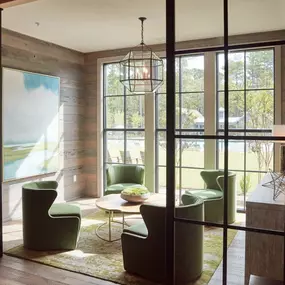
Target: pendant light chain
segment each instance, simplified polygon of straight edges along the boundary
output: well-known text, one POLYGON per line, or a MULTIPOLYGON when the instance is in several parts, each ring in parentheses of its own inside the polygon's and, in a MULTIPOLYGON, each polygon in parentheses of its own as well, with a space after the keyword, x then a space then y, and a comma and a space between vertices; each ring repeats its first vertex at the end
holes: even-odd
POLYGON ((145 43, 144 42, 143 33, 144 32, 143 21, 141 23, 141 44, 145 43))
POLYGON ((141 22, 141 45, 144 45, 144 21, 147 19, 144 17, 140 17, 139 19, 141 22))

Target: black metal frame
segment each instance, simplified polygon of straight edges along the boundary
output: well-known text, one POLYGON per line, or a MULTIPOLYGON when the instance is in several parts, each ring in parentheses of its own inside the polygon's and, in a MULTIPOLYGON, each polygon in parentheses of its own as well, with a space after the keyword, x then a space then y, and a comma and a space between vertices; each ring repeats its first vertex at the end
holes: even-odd
MULTIPOLYGON (((184 219, 175 217, 175 162, 174 158, 175 150, 175 138, 203 139, 213 139, 215 140, 222 139, 225 143, 224 168, 225 176, 228 176, 228 146, 229 140, 243 140, 282 141, 282 137, 268 136, 257 136, 249 135, 237 136, 229 135, 228 116, 229 97, 228 80, 228 50, 266 47, 285 44, 285 40, 235 45, 229 46, 228 24, 228 0, 223 0, 224 43, 224 45, 212 48, 193 49, 177 51, 175 49, 175 0, 166 0, 166 43, 167 65, 167 181, 166 226, 166 246, 165 250, 166 258, 166 267, 165 284, 170 285, 175 284, 175 222, 181 222, 212 226, 223 229, 223 275, 222 284, 227 285, 227 233, 228 229, 233 229, 258 233, 268 234, 278 236, 283 236, 285 242, 285 231, 275 231, 264 229, 231 225, 228 224, 227 217, 228 208, 227 197, 228 183, 225 183, 224 198, 224 220, 222 224, 197 221, 184 219), (225 102, 224 100, 225 110, 224 135, 187 135, 175 134, 175 105, 175 55, 199 53, 207 51, 223 51, 225 59, 225 79, 224 90, 225 102)), ((284 262, 285 260, 285 250, 284 252, 284 262)), ((284 270, 284 277, 285 275, 285 267, 284 270)))
POLYGON ((169 285, 175 284, 175 211, 175 0, 166 0, 166 48, 167 68, 167 72, 166 76, 167 80, 167 100, 166 104, 167 116, 166 126, 167 132, 167 179, 166 186, 167 184, 166 199, 166 238, 165 242, 166 270, 166 284, 169 285))
MULTIPOLYGON (((2 219, 3 213, 3 207, 2 196, 3 188, 2 184, 3 180, 3 171, 0 171, 0 219, 1 223, 0 230, 0 257, 4 256, 3 255, 3 222, 2 224, 3 217, 2 219)), ((3 113, 3 105, 2 100, 3 96, 2 92, 3 88, 3 81, 2 77, 3 73, 2 56, 2 54, 1 53, 0 60, 1 67, 0 76, 0 108, 2 113, 1 114, 3 113)), ((3 139, 2 115, 1 117, 0 132, 1 138, 0 157, 1 168, 2 167, 3 167, 3 139)), ((0 25, 1 29, 0 34, 0 45, 2 48, 2 13, 3 9, 1 7, 0 10, 0 25)))
MULTIPOLYGON (((244 110, 243 110, 245 118, 244 120, 244 124, 243 128, 233 129, 229 128, 229 133, 243 133, 245 137, 247 133, 254 133, 267 134, 265 133, 271 134, 273 130, 269 129, 251 129, 247 128, 246 111, 247 113, 246 94, 247 92, 266 91, 272 91, 274 96, 273 115, 273 123, 275 120, 275 110, 274 112, 275 103, 275 51, 274 47, 264 47, 260 49, 253 48, 249 49, 238 50, 235 52, 242 52, 244 57, 243 76, 243 82, 244 89, 229 89, 229 92, 242 92, 244 96, 244 110), (262 51, 265 50, 273 50, 273 67, 274 65, 273 71, 274 83, 273 88, 255 88, 257 89, 250 88, 246 88, 247 77, 246 76, 246 56, 247 52, 255 52, 262 51)), ((219 55, 223 54, 219 51, 216 55, 216 116, 216 135, 225 132, 219 125, 219 104, 220 94, 225 91, 219 88, 219 55)), ((247 170, 246 164, 247 160, 246 159, 247 151, 246 140, 244 140, 244 155, 243 159, 244 161, 244 165, 243 170, 233 169, 228 170, 243 173, 244 177, 244 182, 246 178, 246 173, 250 172, 253 173, 267 173, 267 171, 257 171, 247 170)), ((216 154, 217 159, 216 160, 216 168, 219 169, 219 149, 218 147, 219 141, 217 141, 216 154)), ((246 193, 244 193, 244 208, 238 208, 237 211, 242 212, 246 212, 246 193)), ((273 154, 273 165, 275 158, 273 154)))
MULTIPOLYGON (((234 44, 229 44, 228 46, 228 50, 237 50, 248 49, 253 48, 272 47, 280 45, 285 45, 285 40, 274 40, 276 41, 256 42, 252 43, 234 44)), ((193 54, 197 53, 214 52, 219 52, 219 51, 223 52, 224 48, 223 46, 218 46, 214 47, 195 48, 191 49, 177 50, 175 52, 176 55, 193 54)))
MULTIPOLYGON (((175 237, 175 222, 182 222, 210 226, 223 229, 223 285, 227 285, 227 230, 231 229, 272 235, 285 237, 284 231, 277 231, 266 229, 249 227, 245 226, 229 225, 227 219, 227 203, 224 203, 224 219, 223 223, 213 223, 190 220, 179 218, 175 216, 175 159, 174 155, 175 151, 175 139, 199 139, 224 140, 225 144, 224 170, 226 176, 228 173, 228 145, 230 140, 243 141, 252 140, 273 141, 284 141, 283 137, 264 136, 252 135, 246 135, 243 129, 239 130, 234 130, 235 133, 242 133, 242 135, 231 135, 228 124, 228 101, 229 97, 228 80, 228 54, 230 50, 236 50, 266 47, 272 47, 285 44, 285 40, 233 45, 229 45, 228 28, 228 0, 223 0, 224 6, 224 46, 220 46, 211 48, 206 48, 175 51, 175 0, 166 0, 166 10, 167 42, 166 46, 167 62, 167 123, 166 127, 167 139, 167 188, 166 223, 166 268, 166 279, 165 284, 169 285, 175 284, 175 272, 174 268, 175 260, 174 261, 175 253, 174 243, 175 237), (225 126, 223 135, 218 134, 214 135, 184 135, 180 133, 176 134, 175 117, 175 94, 177 93, 175 89, 175 55, 189 55, 207 52, 209 51, 220 51, 224 52, 225 62, 225 118, 225 126)), ((225 189, 225 201, 227 201, 227 192, 228 186, 226 182, 225 189)), ((136 131, 132 129, 128 130, 124 129, 114 129, 117 131, 136 131)), ((257 134, 265 130, 250 131, 257 134)), ((145 130, 136 130, 140 132, 145 130)), ((284 261, 285 259, 285 250, 284 252, 284 261)))

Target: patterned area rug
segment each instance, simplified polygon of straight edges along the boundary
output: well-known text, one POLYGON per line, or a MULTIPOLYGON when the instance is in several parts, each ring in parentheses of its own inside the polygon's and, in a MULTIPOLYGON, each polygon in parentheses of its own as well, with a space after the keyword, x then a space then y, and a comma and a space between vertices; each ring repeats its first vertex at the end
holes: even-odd
MULTIPOLYGON (((22 245, 11 249, 5 252, 5 254, 29 260, 58 268, 80 273, 121 284, 130 285, 153 285, 157 284, 124 272, 121 245, 121 241, 111 242, 107 242, 98 238, 95 233, 97 227, 107 220, 108 216, 103 211, 99 211, 82 219, 82 226, 77 249, 72 251, 58 252, 60 251, 41 252, 33 251, 24 249, 22 245)), ((220 263, 222 259, 222 230, 215 228, 205 228, 204 239, 204 270, 202 276, 192 284, 197 285, 207 284, 220 263)), ((112 224, 112 232, 113 236, 121 237, 122 225, 118 224, 112 224)), ((228 236, 228 245, 230 245, 237 232, 229 229, 228 236)), ((108 228, 103 226, 100 230, 100 234, 108 238, 108 228)), ((131 223, 139 222, 129 217, 127 221, 131 223)), ((114 218, 119 220, 119 217, 114 218)))

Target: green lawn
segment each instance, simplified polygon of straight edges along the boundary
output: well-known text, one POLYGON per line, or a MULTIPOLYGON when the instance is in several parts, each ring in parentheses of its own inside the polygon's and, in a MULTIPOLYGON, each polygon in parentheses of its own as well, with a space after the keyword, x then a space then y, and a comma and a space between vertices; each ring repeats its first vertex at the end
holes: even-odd
MULTIPOLYGON (((181 172, 182 188, 199 188, 203 187, 203 182, 200 176, 200 169, 182 169, 181 172)), ((182 157, 182 166, 189 167, 197 167, 204 168, 204 152, 199 151, 195 150, 188 150, 188 149, 183 152, 182 157)), ((229 169, 244 171, 244 153, 240 152, 229 152, 229 169)), ((246 153, 246 170, 258 171, 258 161, 256 155, 253 153, 246 153)), ((250 175, 251 186, 249 191, 254 189, 257 184, 258 184, 260 175, 256 173, 248 173, 246 174, 250 175)), ((166 176, 165 169, 161 168, 159 172, 159 182, 160 186, 166 186, 166 176)), ((166 165, 166 154, 163 149, 159 154, 159 163, 166 165)), ((239 186, 240 182, 244 173, 236 171, 237 177, 237 181, 238 191, 241 191, 239 186)), ((223 168, 224 154, 220 154, 219 159, 220 163, 219 168, 223 168)), ((176 175, 178 181, 179 181, 179 169, 176 175)), ((267 171, 265 168, 261 170, 267 171)), ((261 173, 261 178, 263 175, 261 173)), ((177 185, 179 187, 178 182, 177 185)))
MULTIPOLYGON (((200 176, 200 169, 187 169, 183 168, 185 169, 181 169, 181 183, 182 188, 201 188, 205 186, 200 176)), ((185 149, 182 154, 182 167, 195 167, 204 168, 204 152, 196 149, 185 149)), ((237 152, 229 151, 229 169, 233 169, 243 171, 244 167, 244 152, 237 152)), ((258 171, 258 162, 256 154, 249 152, 246 155, 246 169, 249 170, 258 171)), ((250 176, 250 185, 249 192, 254 190, 259 181, 259 178, 264 176, 262 173, 260 177, 260 175, 256 173, 248 173, 250 176)), ((162 188, 166 186, 166 167, 159 167, 159 184, 162 188)), ((109 148, 110 154, 112 158, 113 162, 117 162, 117 157, 121 156, 120 155, 119 148, 112 144, 112 148, 109 148)), ((166 152, 165 148, 159 147, 159 151, 158 156, 160 165, 166 165, 166 152)), ((136 163, 137 160, 140 160, 140 148, 135 148, 129 151, 132 159, 132 163, 136 163)), ((240 181, 242 180, 243 174, 242 172, 236 172, 237 176, 237 183, 238 193, 242 195, 240 188, 240 181)), ((220 168, 223 168, 224 152, 219 157, 220 164, 220 168)), ((179 188, 179 171, 177 168, 176 174, 177 188, 179 188)), ((261 170, 267 171, 265 168, 261 170)))

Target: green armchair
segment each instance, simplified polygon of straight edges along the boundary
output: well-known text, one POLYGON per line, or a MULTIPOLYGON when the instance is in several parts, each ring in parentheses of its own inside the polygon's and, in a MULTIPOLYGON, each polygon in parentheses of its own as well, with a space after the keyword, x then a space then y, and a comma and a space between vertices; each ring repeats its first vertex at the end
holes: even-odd
MULTIPOLYGON (((122 245, 124 267, 126 271, 140 276, 148 280, 164 283, 165 273, 165 238, 166 234, 165 223, 166 207, 144 204, 140 208, 144 223, 132 226, 124 230, 121 237, 122 245)), ((176 235, 175 240, 176 280, 176 284, 185 284, 190 281, 197 279, 201 274, 203 270, 203 235, 204 227, 200 225, 181 223, 176 223, 175 228, 176 235)), ((176 216, 184 218, 193 219, 203 221, 204 217, 204 209, 203 200, 197 197, 185 194, 182 198, 183 205, 176 208, 176 216)))
POLYGON ((24 247, 33 250, 70 250, 75 249, 79 235, 81 220, 81 213, 79 207, 63 203, 52 205, 57 196, 57 191, 58 183, 55 181, 43 181, 39 182, 34 182, 23 185, 22 190, 23 227, 23 239, 24 247))
POLYGON ((141 187, 144 181, 144 168, 143 166, 131 165, 111 165, 107 168, 106 172, 107 186, 104 192, 104 195, 115 194, 119 194, 123 190, 128 187, 131 186, 141 187))
MULTIPOLYGON (((204 199, 205 217, 205 221, 212 222, 223 223, 223 214, 224 210, 223 206, 224 202, 223 196, 224 188, 224 172, 217 170, 203 170, 200 174, 206 185, 206 189, 192 190, 186 191, 186 193, 197 196, 204 199)), ((236 218, 236 174, 232 172, 228 172, 228 223, 234 223, 236 218)))

